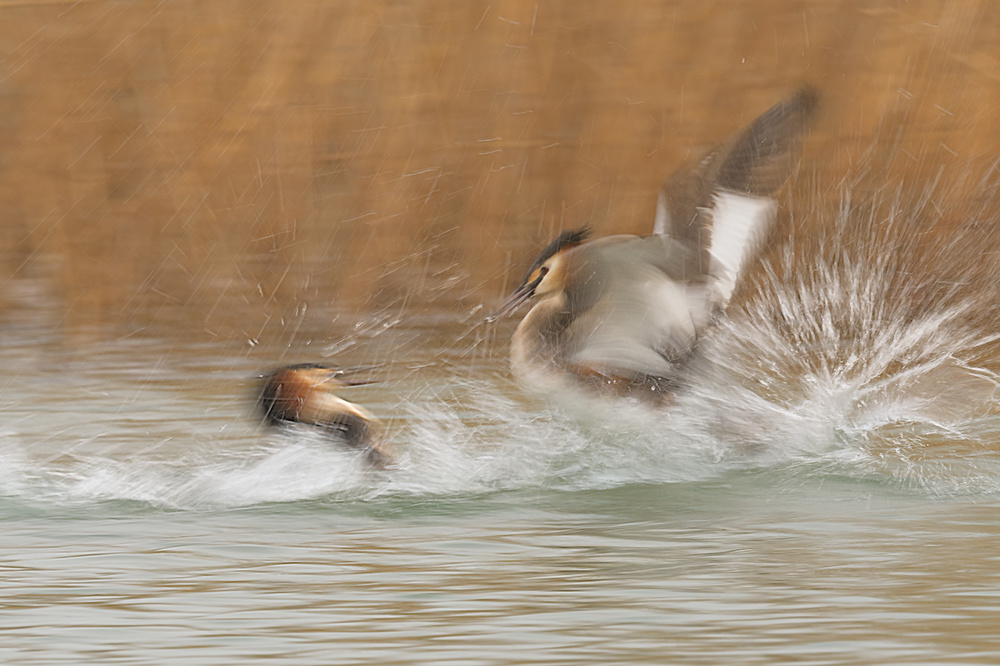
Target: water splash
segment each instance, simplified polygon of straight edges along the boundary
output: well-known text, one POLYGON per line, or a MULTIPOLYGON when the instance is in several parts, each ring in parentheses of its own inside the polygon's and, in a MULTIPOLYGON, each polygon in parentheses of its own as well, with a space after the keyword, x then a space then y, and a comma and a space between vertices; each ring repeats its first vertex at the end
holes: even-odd
POLYGON ((807 462, 855 476, 883 476, 938 492, 995 491, 1000 487, 1000 465, 995 436, 1000 425, 998 292, 989 276, 997 267, 991 250, 1000 246, 994 218, 986 205, 967 219, 964 227, 955 226, 925 198, 905 206, 897 194, 854 206, 848 196, 812 243, 786 243, 744 301, 733 309, 706 343, 704 359, 688 401, 716 415, 704 417, 746 448, 788 461, 807 462), (931 232, 919 234, 920 224, 939 226, 931 232))

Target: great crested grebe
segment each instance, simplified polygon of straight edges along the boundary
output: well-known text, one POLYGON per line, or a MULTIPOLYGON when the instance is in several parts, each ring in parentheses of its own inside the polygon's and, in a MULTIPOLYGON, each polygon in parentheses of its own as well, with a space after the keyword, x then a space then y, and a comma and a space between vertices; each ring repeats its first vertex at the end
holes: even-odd
POLYGON ((753 123, 716 148, 691 168, 684 169, 669 178, 660 191, 652 236, 615 235, 589 241, 587 229, 563 232, 535 258, 523 280, 489 321, 507 314, 534 297, 540 297, 514 332, 509 355, 513 372, 525 383, 549 391, 570 383, 659 403, 668 399, 683 382, 683 367, 692 354, 697 341, 728 304, 738 280, 761 251, 776 218, 777 203, 771 195, 782 186, 798 163, 803 135, 817 105, 818 93, 805 87, 760 115, 753 123))
POLYGON ((312 363, 303 363, 279 368, 263 376, 258 403, 266 422, 273 426, 294 423, 307 424, 321 429, 336 441, 350 448, 365 450, 367 461, 378 467, 383 467, 392 462, 392 457, 377 440, 375 417, 365 409, 339 397, 333 392, 342 388, 374 383, 370 380, 350 378, 361 369, 337 367, 312 363))

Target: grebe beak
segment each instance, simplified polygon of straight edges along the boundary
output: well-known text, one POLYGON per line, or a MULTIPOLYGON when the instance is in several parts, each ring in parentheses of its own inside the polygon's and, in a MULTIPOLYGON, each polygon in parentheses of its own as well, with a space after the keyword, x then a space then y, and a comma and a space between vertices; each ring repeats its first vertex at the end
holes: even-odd
POLYGON ((321 383, 326 387, 335 389, 375 384, 380 380, 368 377, 353 377, 362 373, 369 373, 382 367, 377 365, 370 365, 368 366, 358 366, 345 368, 333 367, 323 368, 325 377, 321 378, 321 383))
MULTIPOLYGON (((515 310, 521 305, 535 295, 537 289, 552 269, 549 263, 560 253, 581 245, 586 241, 590 234, 589 226, 580 229, 563 231, 560 235, 546 246, 535 258, 531 264, 523 281, 506 300, 498 310, 487 317, 486 322, 491 323, 515 310)), ((564 278, 559 281, 559 286, 565 288, 564 278)))
POLYGON ((486 323, 491 323, 513 312, 521 305, 532 297, 544 276, 540 276, 533 281, 521 284, 505 301, 499 309, 486 318, 486 323))

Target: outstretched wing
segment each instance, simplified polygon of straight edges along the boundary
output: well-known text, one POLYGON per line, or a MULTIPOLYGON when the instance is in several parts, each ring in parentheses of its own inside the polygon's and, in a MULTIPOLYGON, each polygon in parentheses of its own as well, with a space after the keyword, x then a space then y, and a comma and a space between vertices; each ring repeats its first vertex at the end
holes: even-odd
POLYGON ((693 244, 699 248, 700 264, 706 278, 714 283, 714 298, 717 307, 725 307, 740 277, 762 248, 775 220, 776 204, 771 195, 783 185, 799 160, 803 136, 817 106, 818 93, 810 88, 803 88, 762 114, 749 126, 716 148, 692 168, 682 170, 667 180, 659 194, 654 232, 693 244))

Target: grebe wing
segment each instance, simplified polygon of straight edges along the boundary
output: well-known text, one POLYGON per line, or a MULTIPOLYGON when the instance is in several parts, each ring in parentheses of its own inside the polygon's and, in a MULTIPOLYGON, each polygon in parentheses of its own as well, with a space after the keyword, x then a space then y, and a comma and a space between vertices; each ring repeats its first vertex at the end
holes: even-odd
POLYGON ((783 185, 798 163, 805 130, 817 107, 818 95, 812 88, 802 88, 761 115, 749 126, 718 146, 693 167, 683 169, 666 181, 660 191, 653 234, 663 234, 699 247, 706 273, 716 282, 714 298, 717 307, 726 307, 736 284, 746 268, 762 251, 776 219, 776 203, 770 196, 783 185))

